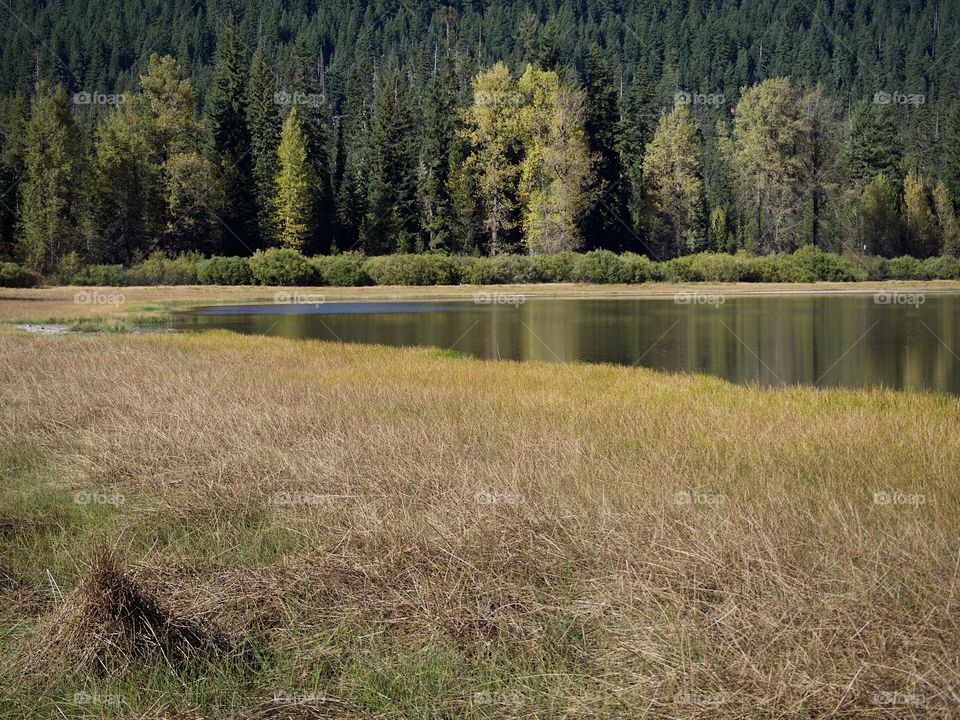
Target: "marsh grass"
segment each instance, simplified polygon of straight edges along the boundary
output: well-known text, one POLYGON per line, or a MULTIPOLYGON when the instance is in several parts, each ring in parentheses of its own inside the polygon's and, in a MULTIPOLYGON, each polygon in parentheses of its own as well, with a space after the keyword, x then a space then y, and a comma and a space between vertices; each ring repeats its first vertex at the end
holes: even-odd
POLYGON ((958 610, 960 403, 953 397, 874 390, 739 387, 714 379, 607 366, 477 361, 436 351, 356 346, 228 334, 32 336, 0 333, 0 559, 1 716, 8 717, 197 717, 482 718, 629 717, 682 718, 949 717, 957 711, 958 610), (161 639, 183 626, 205 639, 204 652, 176 653, 161 639), (132 616, 108 599, 117 586, 153 612, 132 616), (100 702, 75 702, 75 693, 92 693, 100 702))

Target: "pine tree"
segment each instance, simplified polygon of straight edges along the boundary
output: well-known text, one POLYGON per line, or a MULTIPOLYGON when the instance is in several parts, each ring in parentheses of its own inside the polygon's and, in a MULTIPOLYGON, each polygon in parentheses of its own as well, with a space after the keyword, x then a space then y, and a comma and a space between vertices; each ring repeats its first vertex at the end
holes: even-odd
POLYGON ((420 251, 416 208, 417 188, 416 148, 409 102, 402 89, 398 70, 388 68, 384 73, 384 80, 378 92, 371 135, 371 156, 368 211, 363 230, 363 248, 369 254, 420 251))
POLYGON ((82 210, 82 174, 83 154, 79 132, 74 121, 67 92, 61 84, 53 87, 42 80, 37 86, 31 106, 31 114, 25 130, 24 173, 20 194, 22 202, 18 231, 18 254, 27 266, 42 272, 53 270, 66 254, 78 250, 78 227, 82 210))
POLYGON ((29 116, 29 103, 23 95, 16 95, 9 98, 0 99, 0 258, 7 260, 13 259, 15 251, 15 239, 14 235, 17 219, 16 210, 19 206, 19 187, 23 179, 24 163, 24 143, 29 116))
POLYGON ((900 169, 902 159, 901 142, 889 107, 884 105, 860 103, 854 109, 851 122, 851 132, 849 162, 849 177, 853 182, 863 185, 882 172, 892 180, 902 177, 900 169))
POLYGON ((213 74, 213 85, 206 107, 206 120, 210 141, 211 157, 216 166, 223 194, 223 205, 220 216, 224 229, 223 237, 225 254, 232 255, 250 252, 257 243, 257 239, 250 135, 247 125, 247 62, 245 49, 238 36, 232 18, 228 18, 217 44, 216 57, 213 74))
POLYGON ((254 200, 257 211, 258 247, 269 244, 273 228, 273 204, 274 182, 278 168, 277 150, 279 145, 281 124, 276 86, 264 44, 261 40, 253 56, 247 100, 247 124, 249 129, 252 164, 252 177, 254 200))
POLYGON ((653 137, 657 125, 659 114, 656 103, 656 92, 645 66, 641 64, 637 67, 631 87, 623 103, 623 110, 618 129, 618 148, 626 186, 626 198, 629 228, 623 228, 631 235, 631 240, 624 245, 624 249, 639 251, 643 249, 644 243, 640 240, 648 205, 643 176, 643 162, 646 147, 653 137))
POLYGON ((457 81, 450 62, 444 61, 428 82, 424 106, 424 115, 419 203, 423 218, 423 225, 429 249, 449 248, 453 241, 451 230, 452 214, 450 191, 450 177, 451 157, 459 128, 456 91, 457 81))
POLYGON ((276 236, 282 246, 298 250, 303 249, 311 234, 311 169, 308 161, 307 140, 298 120, 298 110, 295 106, 289 113, 283 126, 278 151, 278 174, 276 178, 274 200, 274 219, 276 236))
POLYGON ((586 101, 585 129, 589 144, 589 151, 594 159, 594 181, 589 191, 591 207, 584 219, 584 235, 586 248, 624 249, 624 237, 630 234, 624 227, 625 221, 629 216, 627 205, 628 190, 618 150, 618 134, 619 111, 615 86, 599 47, 595 45, 590 48, 587 56, 585 85, 586 101))
POLYGON ((330 118, 327 103, 324 60, 311 49, 316 45, 311 43, 305 32, 300 32, 294 44, 294 73, 290 101, 297 105, 300 125, 306 141, 308 159, 313 186, 311 196, 311 233, 306 244, 307 251, 326 252, 338 242, 334 232, 335 207, 332 183, 331 142, 330 118))

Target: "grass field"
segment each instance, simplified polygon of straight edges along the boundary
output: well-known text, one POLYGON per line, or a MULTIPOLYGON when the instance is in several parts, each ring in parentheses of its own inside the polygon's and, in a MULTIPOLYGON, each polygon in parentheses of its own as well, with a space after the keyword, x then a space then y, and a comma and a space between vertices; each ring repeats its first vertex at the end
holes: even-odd
MULTIPOLYGON (((7 326, 0 335, 0 716, 12 718, 809 718, 956 717, 960 711, 960 401, 956 397, 877 391, 742 388, 720 380, 609 366, 476 361, 437 351, 358 346, 213 333, 203 335, 96 333, 38 336, 7 326)), ((0 293, 0 321, 78 321, 114 329, 185 303, 273 296, 263 288, 123 288, 123 305, 74 303, 75 287, 0 293)), ((443 289, 330 289, 330 298, 446 293, 443 289)))

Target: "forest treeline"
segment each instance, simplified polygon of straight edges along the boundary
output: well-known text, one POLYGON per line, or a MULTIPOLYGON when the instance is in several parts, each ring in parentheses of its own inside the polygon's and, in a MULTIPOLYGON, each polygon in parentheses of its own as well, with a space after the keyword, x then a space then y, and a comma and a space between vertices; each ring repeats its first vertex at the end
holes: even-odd
POLYGON ((958 101, 957 8, 947 3, 825 3, 786 12, 770 3, 664 3, 498 4, 260 3, 235 2, 200 8, 183 3, 114 2, 63 3, 18 7, 20 21, 1 29, 0 80, 7 91, 0 105, 0 255, 47 274, 66 264, 135 264, 153 252, 240 256, 277 245, 316 255, 358 250, 368 256, 432 251, 466 255, 544 254, 603 249, 667 259, 700 252, 788 253, 810 244, 826 251, 926 258, 960 253, 960 105, 958 101))

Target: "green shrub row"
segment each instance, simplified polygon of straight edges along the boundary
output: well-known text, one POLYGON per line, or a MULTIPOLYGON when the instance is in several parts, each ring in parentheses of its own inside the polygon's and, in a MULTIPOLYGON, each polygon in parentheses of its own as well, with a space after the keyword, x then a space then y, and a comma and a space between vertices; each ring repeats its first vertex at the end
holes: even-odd
MULTIPOLYGON (((835 255, 808 246, 794 253, 759 256, 703 253, 657 262, 631 252, 618 255, 606 250, 548 256, 503 255, 494 257, 462 257, 437 254, 420 254, 368 257, 356 252, 309 258, 292 249, 274 249, 258 252, 250 257, 203 257, 195 253, 170 258, 158 252, 129 268, 118 265, 66 265, 52 281, 67 284, 94 286, 207 284, 216 285, 318 286, 505 284, 570 282, 610 284, 656 282, 753 282, 794 283, 823 281, 844 282, 875 280, 960 280, 960 259, 948 256, 920 260, 910 257, 890 259, 835 255)), ((41 284, 40 275, 11 263, 0 263, 0 287, 32 287, 41 284)))

